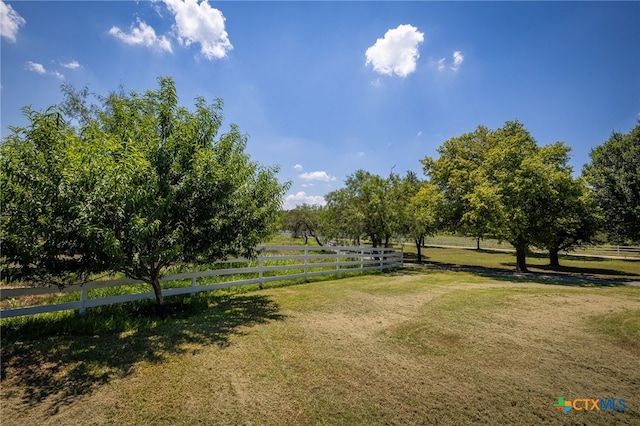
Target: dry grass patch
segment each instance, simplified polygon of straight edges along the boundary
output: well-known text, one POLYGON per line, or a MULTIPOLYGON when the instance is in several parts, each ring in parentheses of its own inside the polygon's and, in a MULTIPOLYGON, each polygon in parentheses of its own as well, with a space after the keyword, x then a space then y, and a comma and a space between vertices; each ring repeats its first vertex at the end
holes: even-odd
MULTIPOLYGON (((410 270, 393 274, 369 276, 272 289, 257 293, 264 312, 251 312, 245 303, 234 304, 232 295, 223 315, 217 315, 214 304, 203 314, 160 323, 154 329, 125 336, 49 337, 35 341, 11 343, 12 348, 3 348, 2 425, 168 424, 258 424, 262 425, 349 424, 566 424, 638 424, 640 420, 640 355, 637 350, 639 331, 640 288, 621 287, 589 288, 511 282, 463 273, 410 270), (65 364, 64 347, 76 344, 88 354, 103 354, 116 359, 101 366, 111 372, 103 381, 95 381, 81 392, 63 398, 65 369, 58 369, 58 394, 52 391, 35 398, 29 393, 36 389, 21 376, 52 368, 54 348, 65 364), (626 412, 559 412, 552 406, 559 398, 626 398, 626 412), (43 363, 29 367, 18 359, 35 350, 43 363)), ((101 365, 96 360, 86 366, 90 373, 101 365)))

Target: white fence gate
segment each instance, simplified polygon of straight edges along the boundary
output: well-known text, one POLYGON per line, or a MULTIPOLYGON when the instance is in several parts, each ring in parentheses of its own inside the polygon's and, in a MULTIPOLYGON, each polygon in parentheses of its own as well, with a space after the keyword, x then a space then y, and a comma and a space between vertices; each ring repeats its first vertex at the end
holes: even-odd
MULTIPOLYGON (((185 294, 193 295, 197 292, 253 284, 257 284, 262 288, 263 283, 308 278, 314 276, 330 274, 353 273, 374 270, 383 270, 402 266, 402 249, 346 246, 318 247, 300 246, 260 246, 260 255, 255 259, 230 259, 217 265, 222 266, 234 263, 244 266, 190 272, 165 276, 160 281, 167 282, 178 282, 176 287, 161 290, 164 297, 185 294)), ((104 281, 92 281, 81 284, 70 285, 61 289, 56 286, 46 287, 25 287, 0 289, 0 297, 4 299, 60 293, 80 292, 79 300, 71 302, 4 309, 0 309, 0 318, 5 318, 66 310, 77 310, 83 313, 87 308, 131 301, 156 298, 152 291, 98 298, 89 298, 89 290, 143 283, 129 278, 104 281)))

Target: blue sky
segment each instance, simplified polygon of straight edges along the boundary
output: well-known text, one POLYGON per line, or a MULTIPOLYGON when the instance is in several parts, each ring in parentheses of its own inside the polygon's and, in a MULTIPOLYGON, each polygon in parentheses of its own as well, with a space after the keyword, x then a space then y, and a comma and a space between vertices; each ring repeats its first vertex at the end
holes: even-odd
POLYGON ((7 126, 26 124, 20 110, 25 104, 40 110, 61 101, 60 85, 65 82, 103 94, 122 85, 129 90, 141 91, 156 87, 156 77, 167 74, 175 79, 181 104, 191 107, 196 96, 224 99, 225 128, 233 122, 250 135, 247 150, 255 161, 281 167, 280 179, 293 181, 284 206, 288 208, 303 202, 322 203, 322 195, 342 186, 345 178, 360 168, 385 176, 392 170, 401 174, 410 169, 422 176, 420 158, 437 155, 436 149, 447 139, 475 129, 480 124, 496 129, 509 120, 519 119, 542 146, 560 140, 572 147, 572 164, 577 174, 589 160, 589 150, 607 140, 613 130, 629 132, 640 116, 640 2, 215 2, 174 0, 101 2, 1 1, 1 136, 9 134, 7 126))

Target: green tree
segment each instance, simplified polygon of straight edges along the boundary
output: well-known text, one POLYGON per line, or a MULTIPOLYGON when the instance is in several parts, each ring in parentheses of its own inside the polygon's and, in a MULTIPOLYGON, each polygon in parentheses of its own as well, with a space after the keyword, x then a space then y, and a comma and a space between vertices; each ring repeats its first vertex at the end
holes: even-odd
POLYGON ((397 203, 399 194, 394 188, 398 181, 397 176, 393 175, 386 179, 363 170, 358 170, 347 178, 345 182, 345 187, 329 193, 325 196, 330 216, 341 234, 357 241, 363 236, 369 238, 373 247, 388 246, 393 235, 399 228, 399 211, 397 203))
POLYGON ((487 237, 490 212, 483 208, 482 200, 477 198, 479 194, 474 195, 473 189, 479 184, 477 171, 481 166, 494 139, 490 137, 490 130, 484 126, 479 126, 475 131, 447 140, 438 150, 440 157, 437 163, 432 159, 428 157, 421 160, 425 173, 430 176, 432 181, 437 183, 442 192, 443 197, 440 206, 440 219, 444 228, 453 232, 458 232, 476 238, 479 249, 480 239, 487 237), (478 209, 470 209, 473 201, 478 209))
POLYGON ((327 202, 325 213, 326 222, 324 228, 327 233, 333 238, 340 239, 349 239, 353 244, 358 244, 363 233, 363 222, 361 216, 354 203, 350 202, 352 195, 348 188, 341 188, 324 195, 327 202))
POLYGON ((610 241, 618 243, 640 243, 640 121, 627 135, 615 131, 604 144, 593 149, 590 154, 591 162, 584 167, 583 174, 587 181, 594 191, 596 201, 602 209, 605 218, 604 227, 610 241))
POLYGON ((569 174, 571 170, 567 163, 568 148, 561 143, 540 148, 534 139, 520 122, 506 122, 503 127, 490 132, 481 126, 474 133, 446 142, 438 161, 427 158, 423 161, 426 172, 443 193, 450 212, 450 223, 468 232, 469 228, 488 234, 507 241, 516 248, 516 271, 527 271, 526 254, 530 246, 540 239, 546 225, 557 218, 548 207, 553 194, 563 189, 555 184, 554 176, 569 174), (449 149, 459 147, 463 149, 449 149))
POLYGON ((23 276, 39 281, 63 283, 71 279, 83 279, 95 272, 123 272, 129 277, 149 283, 154 290, 158 306, 164 305, 159 280, 168 266, 181 263, 209 262, 235 255, 253 256, 256 245, 265 239, 273 230, 288 184, 280 184, 276 178, 277 168, 263 166, 251 160, 245 152, 247 137, 233 124, 229 131, 217 137, 222 121, 222 100, 207 104, 203 98, 196 98, 194 112, 179 106, 173 79, 159 78, 159 88, 143 93, 111 93, 97 105, 88 103, 86 94, 66 88, 65 109, 54 107, 42 113, 24 109, 30 125, 24 128, 14 128, 2 145, 2 167, 0 178, 2 186, 2 249, 4 266, 21 264, 23 276))
POLYGON ((412 238, 416 247, 418 263, 422 262, 422 253, 421 249, 424 244, 425 237, 436 233, 440 225, 440 218, 441 204, 443 196, 438 190, 436 186, 429 182, 423 182, 416 191, 409 199, 404 208, 404 215, 405 231, 406 235, 412 238))
POLYGON ((323 239, 321 233, 322 207, 315 205, 309 205, 305 203, 300 206, 297 206, 293 209, 285 212, 282 227, 292 232, 294 238, 304 237, 306 245, 308 242, 308 238, 311 237, 315 239, 319 246, 323 246, 323 239))
POLYGON ((546 219, 542 225, 535 246, 548 250, 550 266, 559 266, 559 251, 569 251, 577 247, 593 244, 599 241, 597 237, 602 225, 602 212, 595 202, 592 191, 587 187, 583 179, 573 178, 570 173, 558 173, 549 177, 554 180, 553 189, 548 198, 546 219))

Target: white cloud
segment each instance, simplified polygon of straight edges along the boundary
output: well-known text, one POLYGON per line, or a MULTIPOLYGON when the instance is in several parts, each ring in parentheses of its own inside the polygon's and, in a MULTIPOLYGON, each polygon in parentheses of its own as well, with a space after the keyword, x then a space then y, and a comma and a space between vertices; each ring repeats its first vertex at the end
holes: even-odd
POLYGON ((41 74, 46 74, 46 70, 42 64, 36 63, 31 61, 27 61, 25 64, 25 69, 41 74))
POLYGON ((12 6, 4 3, 4 1, 0 0, 0 35, 10 41, 15 43, 17 38, 17 34, 19 27, 26 24, 26 20, 15 11, 12 6))
POLYGON ((174 30, 179 41, 183 46, 187 47, 193 43, 199 43, 201 48, 201 54, 210 60, 216 58, 224 58, 233 47, 229 40, 228 35, 225 29, 225 19, 222 13, 218 10, 210 6, 207 0, 203 0, 199 3, 195 0, 164 0, 164 2, 175 17, 175 21, 174 30))
POLYGON ((422 130, 420 130, 418 131, 416 136, 420 137, 420 135, 421 137, 423 133, 422 130))
MULTIPOLYGON (((453 64, 449 67, 453 72, 457 72, 460 68, 460 67, 464 60, 464 56, 463 56, 461 51, 454 51, 452 56, 452 60, 453 64)), ((445 58, 440 58, 437 62, 436 66, 438 71, 443 72, 447 67, 445 58)))
POLYGON ((372 64, 374 71, 382 74, 391 75, 395 74, 404 78, 416 70, 416 62, 419 57, 418 48, 418 44, 424 40, 424 34, 410 24, 399 25, 396 29, 391 29, 387 31, 383 38, 378 38, 374 45, 368 48, 366 52, 366 65, 372 64))
POLYGON ((326 205, 326 201, 323 196, 319 196, 307 195, 304 191, 300 191, 295 194, 290 194, 286 196, 284 200, 284 204, 283 208, 286 210, 292 209, 299 205, 303 204, 318 205, 322 206, 326 205))
POLYGON ((52 75, 61 80, 64 80, 64 75, 58 71, 52 70, 47 70, 42 64, 33 62, 28 60, 25 64, 25 69, 35 72, 39 74, 48 74, 52 75))
POLYGON ((303 169, 303 166, 299 164, 295 164, 293 167, 295 170, 300 171, 303 169))
POLYGON ((62 66, 69 69, 77 69, 81 67, 81 66, 78 61, 74 60, 73 61, 66 63, 61 63, 62 66))
POLYGON ((170 41, 164 36, 157 36, 155 30, 150 26, 139 19, 137 21, 137 26, 132 25, 129 33, 126 33, 116 26, 114 26, 109 30, 109 34, 119 39, 127 44, 134 45, 140 45, 165 51, 172 52, 172 47, 170 41))
POLYGON ((459 69, 464 60, 464 56, 462 55, 461 51, 454 51, 453 56, 453 66, 450 68, 456 73, 459 69))
POLYGON ((309 172, 303 173, 299 175, 300 178, 306 180, 312 180, 323 181, 327 182, 336 180, 336 178, 335 177, 328 174, 324 171, 315 171, 313 172, 309 172))

